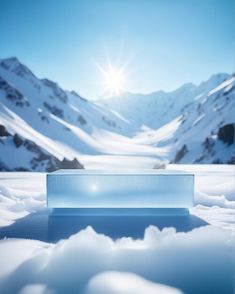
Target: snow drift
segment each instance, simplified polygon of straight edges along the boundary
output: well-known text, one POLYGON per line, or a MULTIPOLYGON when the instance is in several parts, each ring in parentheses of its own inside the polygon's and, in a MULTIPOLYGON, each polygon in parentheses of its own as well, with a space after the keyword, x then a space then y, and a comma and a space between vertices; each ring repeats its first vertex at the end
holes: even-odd
POLYGON ((154 284, 155 283, 165 284, 178 289, 185 293, 232 293, 234 278, 234 239, 232 239, 231 232, 209 226, 194 230, 188 233, 176 233, 174 229, 169 228, 161 231, 155 227, 151 226, 146 229, 144 238, 140 240, 134 240, 130 238, 123 238, 115 241, 106 236, 98 234, 90 227, 72 236, 67 240, 63 240, 54 245, 26 240, 1 240, 0 245, 0 253, 1 261, 6 267, 2 268, 0 274, 0 287, 1 293, 24 293, 30 285, 43 285, 41 293, 95 293, 96 286, 98 293, 102 288, 105 293, 141 293, 146 293, 149 289, 151 294, 158 290, 162 293, 180 293, 180 291, 154 284), (141 286, 138 292, 129 292, 137 286, 141 286), (105 273, 111 271, 117 271, 123 274, 105 273), (130 291, 127 290, 127 279, 130 284, 130 291), (23 252, 28 246, 28 253, 23 252), (14 246, 10 245, 14 241, 14 246), (121 283, 117 284, 118 279, 121 283))

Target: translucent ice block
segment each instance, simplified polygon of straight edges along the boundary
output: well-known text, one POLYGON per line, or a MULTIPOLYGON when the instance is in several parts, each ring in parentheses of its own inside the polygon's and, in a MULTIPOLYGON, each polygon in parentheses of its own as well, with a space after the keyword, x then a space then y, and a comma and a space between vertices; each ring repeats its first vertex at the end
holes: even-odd
POLYGON ((51 208, 189 208, 193 206, 194 194, 194 175, 189 173, 160 170, 129 172, 113 172, 78 170, 60 170, 47 175, 47 205, 51 208))

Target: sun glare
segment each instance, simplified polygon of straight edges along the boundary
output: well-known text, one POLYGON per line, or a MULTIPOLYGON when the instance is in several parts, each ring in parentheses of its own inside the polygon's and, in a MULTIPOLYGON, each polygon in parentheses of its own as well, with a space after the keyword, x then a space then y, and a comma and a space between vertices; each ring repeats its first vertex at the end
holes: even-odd
POLYGON ((125 81, 124 76, 121 70, 110 68, 104 75, 104 84, 105 90, 109 92, 111 96, 116 95, 120 95, 120 94, 123 90, 125 81))
POLYGON ((124 90, 124 88, 126 81, 126 76, 123 68, 114 68, 110 63, 107 70, 99 66, 98 67, 103 76, 102 82, 100 84, 102 85, 103 89, 103 93, 110 96, 117 96, 121 94, 124 90))

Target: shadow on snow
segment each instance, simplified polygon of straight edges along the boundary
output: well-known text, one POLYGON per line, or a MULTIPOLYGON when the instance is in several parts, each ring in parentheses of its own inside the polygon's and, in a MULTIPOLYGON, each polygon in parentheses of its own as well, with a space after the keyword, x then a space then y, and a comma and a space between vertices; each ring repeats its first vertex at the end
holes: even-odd
POLYGON ((140 209, 119 209, 115 211, 100 209, 81 209, 68 214, 66 210, 62 210, 52 211, 48 209, 43 209, 43 210, 30 214, 23 218, 19 219, 9 226, 0 228, 0 238, 21 238, 34 239, 49 242, 56 242, 61 239, 65 239, 88 226, 92 226, 95 231, 109 236, 114 239, 124 237, 143 238, 145 229, 152 224, 160 229, 167 227, 173 227, 180 232, 186 232, 198 227, 207 225, 207 223, 201 219, 193 215, 186 213, 168 211, 160 210, 162 211, 151 209, 147 209, 146 213, 140 212, 140 209))

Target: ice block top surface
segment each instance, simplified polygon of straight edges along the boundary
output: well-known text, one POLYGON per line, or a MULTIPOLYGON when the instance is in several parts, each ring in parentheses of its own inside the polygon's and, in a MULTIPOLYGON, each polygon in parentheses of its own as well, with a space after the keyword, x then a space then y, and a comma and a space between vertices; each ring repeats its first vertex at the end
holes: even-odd
POLYGON ((99 174, 110 175, 140 175, 144 174, 155 175, 153 174, 160 175, 189 175, 193 176, 195 174, 189 172, 172 170, 158 169, 135 170, 96 170, 76 169, 60 169, 49 174, 62 175, 95 175, 99 174))

